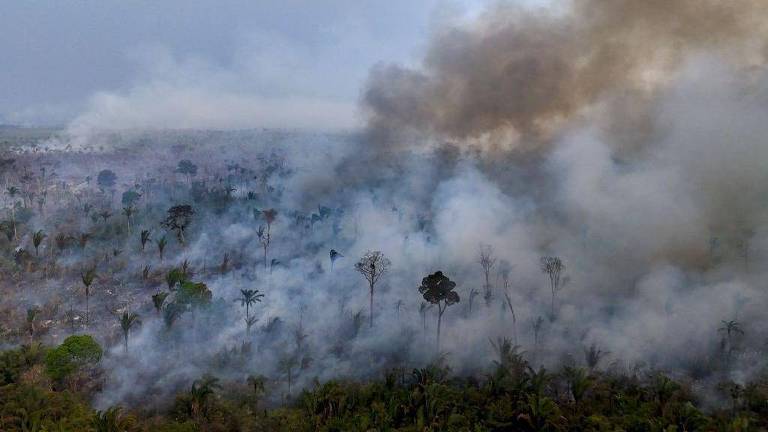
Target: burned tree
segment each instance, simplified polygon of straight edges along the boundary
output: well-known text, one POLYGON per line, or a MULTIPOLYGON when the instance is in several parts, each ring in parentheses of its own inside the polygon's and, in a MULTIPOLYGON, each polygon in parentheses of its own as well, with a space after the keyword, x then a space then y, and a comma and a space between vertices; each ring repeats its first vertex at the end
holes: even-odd
POLYGON ((370 311, 369 322, 369 326, 373 328, 373 299, 375 287, 376 284, 382 275, 387 272, 391 265, 391 261, 385 257, 383 253, 379 251, 368 251, 355 265, 355 269, 360 273, 361 273, 368 283, 369 287, 370 311))
POLYGON ((550 319, 554 321, 555 315, 555 306, 556 296, 563 286, 562 274, 566 271, 566 266, 559 257, 553 256, 547 256, 545 257, 541 257, 540 262, 540 266, 543 273, 547 274, 550 282, 551 296, 551 304, 550 319))
MULTIPOLYGON (((264 219, 266 223, 266 229, 264 225, 259 226, 257 233, 258 238, 261 245, 263 249, 264 265, 264 269, 267 270, 267 259, 268 249, 271 242, 271 226, 275 219, 277 215, 277 211, 274 209, 270 209, 259 213, 264 216, 264 219)), ((254 211, 254 218, 258 214, 254 211)))
POLYGON ((483 287, 484 289, 484 298, 487 306, 489 306, 492 300, 493 295, 492 290, 492 286, 490 282, 490 273, 496 263, 496 259, 494 256, 493 246, 481 244, 479 250, 479 263, 483 269, 485 282, 483 287))
POLYGON ((454 290, 456 283, 452 281, 440 271, 423 278, 421 285, 418 289, 426 301, 437 306, 438 310, 436 345, 439 354, 442 317, 448 306, 459 303, 460 299, 458 293, 454 290))
POLYGON ((168 214, 162 225, 171 230, 176 232, 177 238, 182 245, 185 244, 185 233, 192 220, 192 218, 195 213, 193 209, 190 205, 177 205, 172 207, 168 210, 168 214))

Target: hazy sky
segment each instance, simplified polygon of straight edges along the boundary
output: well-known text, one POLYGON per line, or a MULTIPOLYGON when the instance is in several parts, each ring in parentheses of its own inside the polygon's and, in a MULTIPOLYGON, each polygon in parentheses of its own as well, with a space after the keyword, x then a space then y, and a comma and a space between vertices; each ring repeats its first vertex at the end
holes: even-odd
POLYGON ((430 29, 438 22, 475 12, 486 0, 195 0, 0 0, 0 54, 0 123, 43 124, 66 124, 72 121, 105 127, 187 127, 195 125, 215 127, 284 126, 313 126, 344 127, 354 125, 359 92, 370 67, 377 62, 416 63, 427 41, 430 29))

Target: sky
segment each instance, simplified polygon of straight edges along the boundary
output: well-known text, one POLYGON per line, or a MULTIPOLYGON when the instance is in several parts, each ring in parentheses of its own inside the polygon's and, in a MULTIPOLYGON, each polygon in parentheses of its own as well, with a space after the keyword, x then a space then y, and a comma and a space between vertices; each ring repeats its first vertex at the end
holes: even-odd
POLYGON ((216 128, 267 127, 289 127, 348 128, 360 124, 359 97, 370 68, 379 62, 415 64, 425 48, 431 30, 441 22, 471 15, 481 9, 486 0, 257 0, 160 0, 0 0, 0 54, 0 123, 32 125, 79 125, 85 127, 212 127, 216 128))

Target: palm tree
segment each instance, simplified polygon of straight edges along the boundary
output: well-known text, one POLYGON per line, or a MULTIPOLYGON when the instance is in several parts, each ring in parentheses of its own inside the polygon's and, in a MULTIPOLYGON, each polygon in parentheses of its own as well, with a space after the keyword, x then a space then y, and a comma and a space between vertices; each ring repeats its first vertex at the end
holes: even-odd
POLYGON ((261 302, 261 300, 264 296, 264 294, 261 294, 258 289, 253 290, 251 289, 247 289, 245 290, 241 290, 241 297, 235 300, 240 302, 240 304, 246 308, 246 317, 245 319, 247 327, 247 334, 250 335, 250 331, 251 327, 257 320, 250 318, 250 307, 257 302, 261 302))
POLYGON ((34 339, 36 330, 35 323, 37 317, 41 311, 36 306, 31 308, 27 309, 27 316, 26 320, 30 339, 30 344, 34 339))
POLYGON ((190 396, 192 400, 191 410, 194 417, 199 419, 205 409, 208 398, 214 394, 216 389, 220 388, 217 378, 209 375, 204 375, 201 379, 194 381, 190 391, 190 396))
POLYGON ((85 287, 86 303, 86 317, 85 322, 87 327, 89 320, 89 306, 90 288, 96 277, 96 271, 94 266, 83 273, 81 273, 81 278, 82 282, 85 287))
POLYGON ((142 251, 143 252, 144 252, 146 244, 150 239, 150 230, 142 230, 140 234, 141 247, 142 251))
POLYGON ((39 247, 46 236, 46 234, 41 230, 39 230, 34 233, 32 238, 34 247, 36 252, 36 256, 39 256, 39 247))
POLYGON ((285 375, 286 375, 288 387, 288 395, 292 394, 291 393, 292 384, 294 368, 296 368, 299 364, 297 357, 294 355, 289 355, 282 358, 278 363, 278 370, 285 375))
POLYGON ((167 241, 166 236, 162 236, 156 243, 158 248, 160 260, 162 263, 163 259, 163 256, 164 250, 167 244, 167 241))
POLYGON ((95 432, 123 432, 132 430, 137 426, 137 421, 135 417, 131 415, 124 415, 121 407, 115 406, 103 411, 97 411, 94 415, 92 422, 95 432))
POLYGON ((135 213, 135 208, 132 206, 128 206, 123 208, 123 213, 126 217, 128 224, 129 232, 131 232, 132 228, 132 217, 135 213))
POLYGON ((725 333, 725 337, 723 338, 722 345, 723 352, 725 352, 727 360, 730 363, 731 354, 734 349, 732 339, 739 335, 743 335, 744 331, 742 330, 739 322, 735 320, 721 320, 722 326, 718 329, 718 333, 719 332, 725 333))
POLYGON ((253 376, 255 375, 249 375, 247 379, 247 383, 253 390, 255 399, 254 404, 254 410, 258 407, 259 400, 264 393, 265 389, 266 378, 261 375, 253 376))
POLYGON ((169 294, 165 292, 159 292, 153 295, 152 294, 152 298, 153 304, 158 314, 158 316, 161 312, 165 303, 165 301, 169 294))
POLYGON ((138 314, 131 312, 126 311, 121 315, 120 320, 120 325, 123 333, 124 341, 124 350, 127 354, 128 350, 128 340, 131 329, 136 326, 141 325, 141 321, 138 314))
POLYGON ((14 240, 18 240, 17 230, 15 218, 15 212, 16 202, 15 197, 20 194, 20 189, 14 186, 11 186, 6 189, 5 193, 10 196, 11 200, 11 221, 13 228, 13 234, 14 240))

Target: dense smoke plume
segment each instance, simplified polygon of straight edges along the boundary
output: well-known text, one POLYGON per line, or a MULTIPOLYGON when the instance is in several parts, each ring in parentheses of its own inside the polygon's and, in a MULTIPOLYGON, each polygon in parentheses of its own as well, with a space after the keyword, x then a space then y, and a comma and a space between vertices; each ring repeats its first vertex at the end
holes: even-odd
MULTIPOLYGON (((439 269, 455 281, 462 301, 445 312, 441 344, 450 365, 459 373, 478 374, 490 363, 488 338, 507 337, 521 345, 534 366, 584 361, 583 349, 594 345, 611 354, 599 367, 673 372, 707 386, 724 377, 740 381, 764 367, 765 313, 768 301, 763 290, 768 243, 768 144, 768 76, 763 65, 768 3, 760 1, 575 0, 552 10, 518 8, 503 2, 471 22, 436 30, 421 70, 384 65, 373 70, 363 101, 371 122, 364 134, 338 135, 260 131, 104 133, 66 137, 51 146, 84 145, 106 152, 67 152, 21 156, 21 164, 53 159, 62 178, 75 182, 109 167, 117 173, 120 191, 151 184, 154 192, 136 222, 160 235, 159 221, 170 204, 193 202, 196 212, 184 245, 172 243, 162 265, 149 253, 126 263, 109 282, 133 290, 104 300, 140 311, 146 322, 131 341, 131 353, 123 356, 117 344, 106 361, 110 373, 97 404, 137 403, 181 389, 205 372, 241 381, 247 373, 264 373, 287 395, 281 360, 298 351, 312 358, 293 379, 294 389, 334 377, 370 377, 389 367, 413 367, 434 359, 435 310, 420 314, 419 280, 439 269), (164 328, 147 299, 163 282, 148 287, 135 279, 146 263, 166 270, 187 260, 213 293, 214 305, 206 316, 182 318, 172 332, 164 328), (380 250, 393 262, 375 294, 373 329, 363 325, 369 299, 366 283, 352 265, 368 250, 380 250), (278 210, 269 256, 278 262, 264 269, 253 208, 278 210), (247 336, 237 298, 241 289, 256 287, 265 293, 264 301, 254 308, 259 328, 247 336), (720 327, 723 320, 739 320, 746 334, 729 345, 740 348, 725 362, 720 327), (566 266, 562 284, 554 294, 539 262, 545 256, 559 257, 566 266), (181 158, 198 164, 203 196, 196 205, 191 181, 173 172, 181 158), (495 261, 487 285, 478 254, 491 249, 495 261), (254 351, 240 358, 229 351, 250 340, 254 351), (514 322, 506 301, 503 280, 508 277, 508 299, 515 309, 514 322), (331 269, 330 249, 345 255, 331 269), (223 185, 235 190, 222 199, 223 185), (227 256, 228 271, 217 270, 227 256)), ((30 223, 51 233, 61 228, 55 218, 39 216, 30 223)), ((75 270, 97 253, 86 250, 66 258, 75 270)), ((137 253, 136 235, 111 246, 137 253)), ((47 298, 25 293, 18 304, 43 303, 47 298)), ((84 230, 93 225, 85 218, 77 229, 84 230)), ((106 329, 102 341, 115 336, 106 329)))
POLYGON ((648 105, 670 82, 681 65, 693 55, 708 52, 742 65, 763 64, 768 4, 757 0, 719 1, 715 0, 647 1, 575 0, 556 4, 557 10, 538 10, 522 9, 509 2, 500 3, 486 12, 477 20, 464 25, 438 29, 420 69, 409 69, 394 65, 383 65, 373 71, 364 99, 371 112, 371 126, 374 138, 383 143, 396 144, 402 141, 404 133, 419 132, 445 139, 474 142, 484 148, 525 151, 549 146, 564 126, 586 115, 597 116, 605 132, 611 132, 611 146, 632 148, 641 144, 649 131, 648 105))

